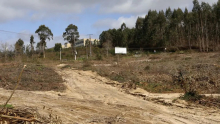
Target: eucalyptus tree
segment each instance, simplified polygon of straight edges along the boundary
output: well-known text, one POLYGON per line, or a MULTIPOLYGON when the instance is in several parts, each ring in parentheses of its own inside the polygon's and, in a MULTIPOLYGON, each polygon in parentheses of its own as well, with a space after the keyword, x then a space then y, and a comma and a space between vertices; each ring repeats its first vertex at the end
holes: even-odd
POLYGON ((171 29, 170 23, 171 25, 171 20, 173 12, 169 6, 168 10, 167 8, 165 12, 166 22, 165 34, 166 36, 165 41, 167 42, 164 44, 170 46, 171 45, 170 41, 172 36, 171 32, 170 28, 171 29))
POLYGON ((145 18, 138 17, 135 24, 135 30, 133 30, 134 35, 133 38, 133 42, 128 43, 131 44, 128 46, 131 46, 135 48, 139 48, 140 44, 141 46, 140 41, 142 40, 143 32, 143 26, 144 20, 145 18))
POLYGON ((210 23, 209 19, 211 14, 212 9, 210 5, 208 3, 202 2, 201 4, 202 14, 201 18, 203 23, 202 26, 202 31, 203 43, 202 47, 203 45, 203 51, 207 51, 208 53, 209 49, 209 33, 208 35, 209 30, 211 30, 209 27, 210 23))
POLYGON ((30 46, 31 44, 30 48, 31 46, 31 51, 28 52, 31 52, 32 58, 33 56, 34 46, 32 46, 36 43, 34 41, 34 37, 35 36, 31 35, 30 40, 30 46))
POLYGON ((192 31, 193 17, 192 12, 188 12, 188 10, 189 9, 185 8, 184 15, 184 29, 185 27, 184 33, 185 39, 188 43, 188 46, 190 50, 192 45, 191 43, 192 31))
POLYGON ((144 22, 143 27, 143 34, 142 38, 141 43, 143 46, 144 47, 152 47, 156 46, 157 42, 158 42, 156 38, 157 36, 157 28, 158 30, 157 20, 158 14, 156 10, 154 11, 150 10, 149 9, 148 14, 145 18, 143 24, 144 22))
POLYGON ((40 45, 42 46, 43 54, 43 55, 45 59, 45 54, 46 40, 50 40, 53 39, 53 34, 49 28, 44 25, 40 25, 39 28, 34 32, 37 33, 40 39, 40 45))
POLYGON ((178 9, 174 9, 171 19, 170 27, 171 37, 171 44, 175 46, 180 45, 182 45, 182 36, 183 20, 183 13, 181 9, 179 7, 178 9))
POLYGON ((219 47, 220 31, 219 32, 220 17, 220 0, 218 0, 218 2, 214 4, 212 8, 213 8, 212 11, 212 19, 209 19, 213 22, 211 23, 212 25, 212 30, 213 28, 212 37, 213 35, 212 39, 213 41, 212 45, 214 50, 219 50, 218 46, 219 47))
POLYGON ((105 39, 105 35, 107 32, 111 35, 112 46, 126 46, 134 48, 138 48, 167 47, 177 47, 175 48, 182 47, 191 49, 194 48, 199 48, 200 51, 220 50, 220 30, 219 26, 220 22, 220 0, 216 3, 211 6, 208 3, 202 2, 200 4, 198 0, 192 0, 193 5, 192 12, 186 8, 183 13, 182 9, 178 8, 171 10, 171 7, 167 8, 165 12, 161 11, 155 11, 149 10, 145 18, 138 17, 135 24, 135 27, 131 29, 126 27, 126 24, 124 23, 117 29, 111 29, 104 31, 100 34, 100 43, 102 44, 107 41, 105 39))
POLYGON ((19 55, 23 54, 25 48, 24 45, 24 41, 22 39, 18 39, 15 44, 15 52, 18 56, 19 55))
POLYGON ((103 43, 103 47, 106 49, 107 55, 108 58, 108 54, 109 50, 112 46, 112 38, 110 33, 108 32, 107 32, 104 34, 105 42, 103 43))
POLYGON ((198 0, 193 0, 193 8, 192 10, 194 18, 195 24, 195 28, 194 26, 195 30, 194 35, 199 41, 199 48, 201 52, 203 51, 202 48, 202 41, 203 39, 201 38, 201 34, 203 34, 203 30, 201 30, 202 24, 203 24, 201 18, 202 13, 200 3, 199 4, 198 0))
POLYGON ((157 40, 159 41, 159 45, 161 46, 165 45, 165 38, 164 37, 166 25, 166 19, 164 11, 162 10, 163 11, 159 11, 157 18, 157 26, 158 24, 157 28, 158 27, 157 31, 158 33, 157 40))
POLYGON ((67 29, 66 27, 64 34, 63 32, 63 36, 64 40, 68 41, 71 45, 72 49, 72 54, 76 56, 77 52, 76 54, 75 45, 75 41, 79 39, 78 38, 80 37, 78 30, 78 27, 75 25, 71 24, 69 25, 68 25, 67 29))
POLYGON ((88 39, 86 39, 85 43, 86 51, 86 55, 88 60, 88 52, 89 54, 88 48, 90 44, 90 40, 88 39))

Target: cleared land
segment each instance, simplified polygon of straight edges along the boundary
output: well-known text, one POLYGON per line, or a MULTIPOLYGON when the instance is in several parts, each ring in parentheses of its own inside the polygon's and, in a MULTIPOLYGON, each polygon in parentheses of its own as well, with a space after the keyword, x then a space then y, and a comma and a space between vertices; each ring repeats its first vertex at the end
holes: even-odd
MULTIPOLYGON (((108 78, 108 71, 113 76, 109 78, 114 78, 114 74, 116 77, 126 70, 135 76, 137 65, 141 66, 141 64, 134 64, 134 70, 129 71, 127 66, 132 67, 131 65, 120 65, 124 62, 133 63, 142 63, 144 68, 150 63, 150 68, 148 72, 141 71, 142 67, 137 68, 141 73, 136 78, 139 79, 141 75, 149 76, 155 74, 154 80, 157 81, 164 77, 160 74, 156 75, 154 68, 159 66, 153 66, 153 63, 157 63, 162 65, 166 62, 168 66, 168 62, 180 63, 178 62, 189 55, 179 54, 170 55, 170 61, 168 61, 164 55, 159 54, 157 55, 153 55, 141 58, 124 58, 116 65, 114 65, 114 58, 110 61, 96 61, 63 65, 58 66, 51 68, 55 71, 51 72, 58 78, 62 75, 62 79, 53 81, 62 86, 61 89, 51 87, 50 91, 43 90, 43 91, 32 89, 32 91, 19 90, 18 89, 9 103, 16 107, 27 107, 36 108, 41 116, 41 119, 48 120, 50 114, 54 122, 60 122, 61 119, 64 124, 85 123, 117 123, 121 124, 128 123, 138 123, 149 124, 153 123, 158 124, 199 124, 197 123, 206 124, 216 124, 220 123, 220 115, 219 108, 202 106, 197 104, 187 103, 185 101, 177 99, 181 94, 181 93, 161 93, 151 93, 143 89, 142 85, 137 84, 137 86, 129 85, 129 80, 136 79, 131 77, 126 84, 127 79, 123 76, 124 81, 114 81, 108 78), (79 70, 76 68, 85 70, 90 69, 100 69, 96 72, 79 70), (111 64, 112 66, 106 66, 102 64, 111 64), (105 70, 107 73, 99 73, 105 70), (174 55, 176 61, 172 60, 174 55), (107 74, 102 76, 98 74, 107 74), (117 70, 117 69, 121 70, 121 73, 117 70), (129 59, 131 61, 124 61, 129 59), (114 69, 112 70, 106 70, 107 69, 114 69), (153 59, 154 57, 158 59, 153 59), (160 76, 160 78, 155 76, 160 76)), ((184 62, 191 61, 196 57, 204 57, 202 63, 203 64, 209 62, 209 66, 219 68, 212 64, 218 64, 218 59, 217 53, 209 54, 195 54, 184 62), (212 58, 206 60, 204 58, 212 58)), ((3 104, 12 91, 1 88, 0 95, 1 104, 3 104)), ((39 71, 39 73, 47 72, 50 68, 44 65, 44 70, 39 71)), ((26 65, 33 68, 29 71, 31 71, 40 65, 26 65)), ((196 62, 195 62, 192 64, 201 64, 196 62)), ((45 78, 43 82, 48 82, 45 78)), ((176 92, 181 89, 177 88, 176 92)), ((49 80, 51 76, 47 76, 49 80)), ((171 65, 176 66, 176 65, 171 63, 171 65)))

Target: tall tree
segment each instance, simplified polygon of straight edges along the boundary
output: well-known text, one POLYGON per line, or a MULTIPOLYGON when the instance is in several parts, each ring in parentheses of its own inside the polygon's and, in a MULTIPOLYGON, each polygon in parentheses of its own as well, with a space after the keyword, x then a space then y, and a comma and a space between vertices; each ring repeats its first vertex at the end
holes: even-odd
POLYGON ((103 47, 106 49, 107 55, 108 58, 108 53, 110 48, 112 47, 112 43, 111 40, 112 40, 111 36, 109 32, 107 32, 104 34, 105 42, 103 43, 103 47))
POLYGON ((192 30, 193 18, 193 16, 191 12, 189 13, 187 8, 185 8, 184 15, 184 20, 185 34, 184 32, 185 36, 186 41, 187 39, 189 49, 191 49, 191 45, 192 47, 191 42, 191 37, 192 33, 191 35, 192 30))
POLYGON ((138 17, 134 28, 128 28, 124 22, 118 29, 111 29, 104 31, 100 34, 100 43, 102 44, 106 41, 105 36, 106 32, 110 34, 113 47, 118 46, 126 46, 134 48, 147 48, 152 49, 156 47, 176 47, 177 49, 182 48, 195 49, 199 49, 201 52, 206 51, 215 50, 220 50, 220 30, 219 26, 220 22, 220 0, 212 6, 211 7, 208 3, 202 2, 200 4, 198 0, 192 0, 193 6, 192 11, 190 11, 186 8, 183 13, 183 10, 179 8, 172 10, 169 6, 164 13, 161 9, 161 11, 155 11, 149 10, 145 18, 138 17))
POLYGON ((199 4, 198 0, 193 0, 193 8, 192 10, 194 18, 195 24, 195 37, 197 37, 199 41, 199 48, 201 52, 203 51, 202 46, 203 38, 202 40, 203 36, 202 38, 203 31, 203 27, 202 27, 203 25, 201 17, 202 13, 200 3, 199 4))
POLYGON ((121 29, 120 27, 121 31, 124 31, 127 27, 125 23, 123 22, 121 25, 121 29))
POLYGON ((42 47, 41 42, 38 42, 36 46, 36 50, 39 52, 40 51, 42 51, 42 47))
POLYGON ((165 12, 166 22, 165 35, 166 35, 165 42, 166 40, 165 45, 166 46, 170 46, 171 44, 171 42, 170 41, 172 36, 171 32, 170 28, 171 30, 171 25, 170 27, 172 15, 173 13, 170 7, 168 9, 167 8, 165 12))
POLYGON ((60 51, 60 50, 62 47, 61 43, 56 43, 54 47, 54 51, 56 52, 60 51))
POLYGON ((209 29, 209 24, 210 24, 209 20, 211 13, 212 9, 211 11, 211 7, 208 3, 202 2, 201 4, 201 8, 203 13, 201 18, 203 23, 202 25, 204 26, 202 27, 203 33, 202 31, 203 35, 202 33, 203 41, 203 46, 202 44, 203 48, 203 51, 207 51, 208 53, 209 49, 209 33, 208 35, 209 29))
POLYGON ((120 46, 125 47, 129 46, 128 45, 128 40, 127 42, 128 34, 128 33, 130 29, 128 29, 125 23, 122 23, 120 30, 121 32, 120 31, 121 39, 117 39, 120 40, 122 42, 120 46))
POLYGON ((73 56, 75 54, 76 55, 75 45, 75 41, 78 40, 79 36, 78 27, 75 25, 71 24, 69 25, 68 25, 67 29, 66 27, 64 34, 63 32, 63 36, 64 40, 69 41, 67 42, 71 43, 72 51, 73 56))
POLYGON ((165 40, 164 36, 166 25, 166 19, 163 9, 161 12, 160 10, 157 18, 157 22, 159 26, 159 29, 157 29, 158 31, 158 35, 157 39, 159 42, 159 46, 164 46, 165 44, 165 40))
POLYGON ((212 13, 213 16, 211 18, 213 19, 210 19, 212 28, 211 32, 212 30, 212 41, 213 41, 212 45, 212 49, 215 50, 219 50, 219 43, 220 35, 219 37, 220 33, 219 29, 220 17, 220 0, 217 0, 219 1, 215 4, 214 4, 212 8, 213 8, 212 13))
MULTIPOLYGON (((33 56, 34 46, 32 46, 36 43, 34 41, 34 37, 35 36, 31 35, 30 39, 31 51, 32 58, 33 56)), ((29 52, 30 52, 30 51, 29 50, 29 52)))
POLYGON ((86 48, 86 52, 87 58, 88 60, 88 55, 89 51, 88 50, 90 49, 88 49, 90 42, 90 40, 88 39, 86 39, 85 44, 86 48))
POLYGON ((49 40, 53 39, 53 34, 49 28, 44 25, 40 25, 39 28, 34 32, 37 33, 40 39, 43 50, 43 53, 45 59, 45 54, 46 40, 48 39, 49 40))
POLYGON ((19 55, 23 54, 25 48, 24 45, 24 41, 22 39, 18 39, 18 40, 15 44, 15 51, 17 55, 19 55))
POLYGON ((149 10, 148 14, 145 18, 143 28, 143 34, 141 42, 142 42, 143 47, 147 47, 147 48, 151 47, 155 47, 158 42, 156 38, 157 36, 157 30, 159 25, 157 25, 157 19, 158 15, 157 11, 153 11, 149 10))

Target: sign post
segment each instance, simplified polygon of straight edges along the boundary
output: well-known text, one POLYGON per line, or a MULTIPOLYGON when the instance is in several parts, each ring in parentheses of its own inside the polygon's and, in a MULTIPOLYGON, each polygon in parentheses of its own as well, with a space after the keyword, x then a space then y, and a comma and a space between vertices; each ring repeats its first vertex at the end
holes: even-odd
POLYGON ((127 48, 119 47, 115 47, 115 54, 117 54, 117 62, 118 60, 117 64, 119 61, 119 54, 127 54, 127 48))
POLYGON ((75 51, 75 61, 76 59, 77 51, 75 51))

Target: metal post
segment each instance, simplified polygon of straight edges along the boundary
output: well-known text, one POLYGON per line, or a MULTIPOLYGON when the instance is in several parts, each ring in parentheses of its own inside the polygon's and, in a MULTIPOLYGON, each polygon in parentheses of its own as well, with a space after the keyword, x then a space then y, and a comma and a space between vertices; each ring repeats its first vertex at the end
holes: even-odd
POLYGON ((76 61, 76 53, 75 40, 75 35, 74 37, 74 43, 72 44, 74 44, 73 48, 74 46, 74 51, 75 59, 76 61))
POLYGON ((92 56, 91 47, 91 34, 90 37, 90 56, 92 56))
POLYGON ((90 39, 90 56, 92 56, 92 50, 91 46, 92 44, 91 39, 91 35, 94 35, 92 34, 88 34, 90 39))

